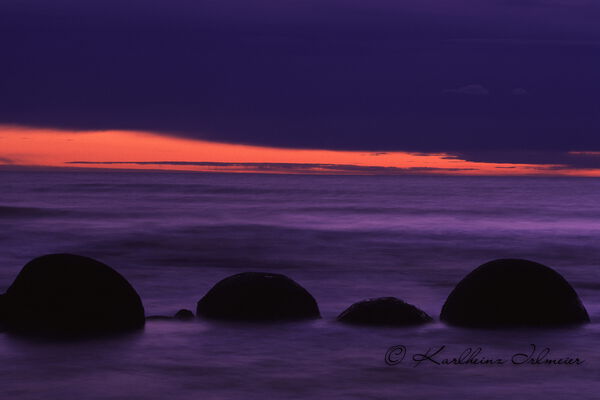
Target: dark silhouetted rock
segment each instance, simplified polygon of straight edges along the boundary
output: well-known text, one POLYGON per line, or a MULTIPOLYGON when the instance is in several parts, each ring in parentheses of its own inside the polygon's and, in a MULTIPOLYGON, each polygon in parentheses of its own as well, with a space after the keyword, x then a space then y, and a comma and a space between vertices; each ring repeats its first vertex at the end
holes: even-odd
POLYGON ((365 300, 354 304, 340 314, 336 319, 341 322, 354 324, 373 325, 398 326, 404 326, 421 324, 431 322, 432 318, 421 310, 414 306, 394 297, 382 297, 365 300))
POLYGON ((154 315, 146 317, 146 320, 171 321, 189 321, 195 319, 193 312, 189 310, 185 309, 180 309, 174 316, 154 315))
POLYGON ((185 309, 181 309, 175 314, 174 318, 179 320, 186 321, 194 319, 195 317, 192 311, 185 309))
POLYGON ((251 272, 247 272, 228 277, 217 283, 197 304, 197 316, 216 319, 255 321, 293 320, 320 317, 318 306, 315 300, 308 291, 286 276, 279 274, 251 272))
POLYGON ((143 305, 137 293, 124 277, 111 268, 90 258, 67 254, 53 254, 34 259, 23 268, 0 301, 0 320, 8 331, 37 335, 80 336, 120 332, 143 327, 145 321, 143 305))
POLYGON ((443 307, 440 318, 450 324, 462 326, 479 327, 524 326, 545 326, 575 324, 589 322, 589 316, 575 291, 567 281, 553 269, 531 261, 516 259, 500 259, 483 264, 465 277, 450 294, 443 307))

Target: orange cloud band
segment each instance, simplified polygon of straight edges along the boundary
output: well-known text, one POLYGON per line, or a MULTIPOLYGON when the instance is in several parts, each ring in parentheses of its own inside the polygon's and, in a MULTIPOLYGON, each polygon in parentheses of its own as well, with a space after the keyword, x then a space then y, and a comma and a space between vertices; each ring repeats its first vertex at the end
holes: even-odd
POLYGON ((113 130, 84 132, 0 125, 0 165, 63 167, 73 166, 93 168, 186 170, 194 171, 219 172, 301 173, 330 174, 401 174, 405 173, 467 175, 545 175, 600 176, 600 169, 575 169, 552 165, 486 163, 465 161, 447 154, 420 154, 405 152, 385 152, 337 151, 312 149, 306 150, 275 148, 214 142, 174 137, 155 133, 113 130))

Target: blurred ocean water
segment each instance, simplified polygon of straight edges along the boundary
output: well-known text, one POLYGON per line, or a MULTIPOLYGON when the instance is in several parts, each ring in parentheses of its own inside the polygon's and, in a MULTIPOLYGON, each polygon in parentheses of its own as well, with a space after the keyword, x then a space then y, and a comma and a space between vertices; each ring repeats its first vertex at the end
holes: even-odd
POLYGON ((0 173, 0 290, 5 291, 26 261, 46 253, 69 252, 93 257, 119 270, 139 291, 148 315, 171 314, 181 308, 195 309, 195 303, 217 280, 242 271, 283 272, 308 289, 319 302, 323 320, 277 325, 226 324, 200 321, 189 323, 150 321, 141 333, 124 337, 73 343, 40 343, 1 334, 0 394, 5 398, 175 399, 330 398, 451 398, 525 396, 532 398, 596 398, 600 385, 597 379, 600 361, 600 247, 600 180, 580 178, 385 176, 323 176, 149 172, 4 171, 0 173), (408 329, 358 328, 335 324, 334 317, 353 302, 369 297, 396 296, 420 307, 436 319, 446 296, 464 275, 485 261, 509 257, 528 258, 553 267, 575 286, 594 322, 581 328, 545 330, 465 330, 437 323, 408 329), (578 357, 585 360, 582 365, 437 365, 430 361, 414 367, 409 354, 445 345, 448 358, 480 345, 484 356, 509 358, 513 353, 528 352, 531 344, 551 348, 551 357, 578 357), (408 355, 400 365, 388 366, 383 362, 386 349, 397 344, 406 346, 408 355))

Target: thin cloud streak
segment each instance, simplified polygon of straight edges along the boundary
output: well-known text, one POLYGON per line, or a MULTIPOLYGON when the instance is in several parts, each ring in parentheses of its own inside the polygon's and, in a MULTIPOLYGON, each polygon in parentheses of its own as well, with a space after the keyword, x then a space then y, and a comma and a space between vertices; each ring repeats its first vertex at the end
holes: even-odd
POLYGON ((283 173, 310 173, 317 174, 321 173, 326 174, 330 173, 341 174, 395 175, 433 173, 441 173, 465 171, 475 171, 475 168, 447 168, 425 167, 394 167, 366 166, 346 164, 297 163, 257 163, 214 162, 179 161, 70 161, 65 164, 94 165, 118 165, 171 166, 190 166, 207 167, 211 170, 233 171, 240 172, 260 172, 283 173))
POLYGON ((470 85, 463 86, 456 89, 448 89, 444 90, 444 93, 457 94, 463 95, 478 96, 486 96, 490 94, 489 90, 479 84, 468 84, 470 85))

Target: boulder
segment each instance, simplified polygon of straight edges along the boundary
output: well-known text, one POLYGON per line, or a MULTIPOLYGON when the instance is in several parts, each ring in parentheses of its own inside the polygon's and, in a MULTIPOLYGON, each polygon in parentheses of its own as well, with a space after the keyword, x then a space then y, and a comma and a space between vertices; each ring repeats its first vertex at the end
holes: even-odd
POLYGON ((36 335, 63 336, 83 336, 118 332, 142 328, 145 321, 143 305, 138 294, 125 278, 108 266, 90 258, 68 254, 53 254, 40 257, 27 263, 3 296, 0 305, 0 321, 8 331, 36 335))
POLYGON ((467 275, 450 294, 443 306, 440 319, 450 324, 471 327, 534 326, 552 326, 584 323, 590 321, 588 314, 572 286, 558 273, 550 268, 532 261, 517 259, 500 259, 483 264, 467 275))
POLYGON ((155 321, 189 321, 195 319, 194 315, 192 311, 185 309, 181 309, 173 316, 158 315, 154 315, 146 317, 146 320, 155 321))
POLYGON ((175 319, 183 321, 188 321, 194 319, 195 317, 192 311, 186 309, 182 309, 178 311, 177 312, 174 316, 175 319))
POLYGON ((431 317, 421 310, 414 306, 394 297, 382 297, 369 299, 353 304, 338 316, 337 320, 344 323, 368 325, 397 326, 402 326, 415 325, 427 323, 432 321, 431 317))
POLYGON ((313 318, 319 318, 320 314, 316 301, 308 291, 291 279, 281 274, 253 272, 245 272, 224 279, 216 284, 197 304, 196 316, 213 319, 252 321, 267 321, 290 320, 313 318))

